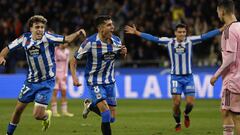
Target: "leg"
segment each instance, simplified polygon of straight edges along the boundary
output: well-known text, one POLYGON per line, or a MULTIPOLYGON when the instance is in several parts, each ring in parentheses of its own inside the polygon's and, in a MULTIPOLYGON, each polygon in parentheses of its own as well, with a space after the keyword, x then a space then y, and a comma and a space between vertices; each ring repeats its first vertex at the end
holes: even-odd
POLYGON ((116 114, 116 107, 114 106, 109 106, 111 113, 111 117, 110 122, 113 123, 115 122, 116 114))
POLYGON ((240 113, 234 113, 232 114, 235 127, 236 135, 240 135, 240 113))
POLYGON ((109 105, 108 107, 106 100, 104 100, 100 102, 98 104, 97 102, 97 107, 98 107, 101 113, 102 119, 101 127, 102 133, 104 135, 111 135, 111 128, 110 124, 111 114, 109 109, 109 105))
POLYGON ((51 104, 52 105, 51 109, 53 113, 53 116, 58 117, 60 117, 60 115, 57 110, 57 95, 58 89, 54 89, 52 97, 51 104))
POLYGON ((68 108, 67 104, 66 93, 66 88, 65 88, 61 90, 61 94, 62 96, 61 100, 62 106, 61 107, 63 115, 70 117, 73 117, 75 115, 71 113, 69 113, 67 108, 68 108))
POLYGON ((51 110, 46 110, 47 106, 47 105, 40 104, 35 102, 33 113, 33 117, 34 116, 36 120, 40 120, 44 121, 42 123, 43 127, 42 130, 45 131, 50 127, 50 123, 52 114, 51 110))
POLYGON ((195 100, 194 96, 186 96, 186 105, 184 113, 184 124, 187 129, 190 125, 190 121, 189 114, 192 110, 194 103, 194 98, 195 100))
POLYGON ((175 126, 176 131, 180 131, 181 129, 181 119, 180 121, 181 113, 180 107, 181 101, 181 95, 174 95, 172 96, 173 102, 173 116, 176 122, 176 128, 175 126))
POLYGON ((223 135, 233 135, 234 133, 234 123, 232 113, 230 111, 223 109, 222 108, 221 115, 222 113, 223 125, 223 135))
POLYGON ((18 123, 19 123, 22 112, 23 112, 27 105, 27 103, 23 103, 19 101, 17 101, 17 104, 13 113, 12 116, 11 120, 8 126, 7 133, 7 135, 12 135, 14 132, 15 128, 16 128, 18 123))
POLYGON ((86 119, 90 111, 94 112, 95 113, 99 116, 101 116, 101 113, 97 106, 94 105, 89 99, 85 99, 83 103, 84 103, 84 108, 82 114, 83 118, 86 119))

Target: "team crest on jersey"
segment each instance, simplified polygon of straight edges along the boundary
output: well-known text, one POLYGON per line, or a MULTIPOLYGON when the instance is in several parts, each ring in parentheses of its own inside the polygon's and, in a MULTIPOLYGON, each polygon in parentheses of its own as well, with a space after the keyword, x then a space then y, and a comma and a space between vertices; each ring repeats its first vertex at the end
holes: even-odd
POLYGON ((184 47, 180 44, 178 46, 174 48, 176 53, 178 54, 182 54, 186 52, 186 48, 184 47))
POLYGON ((28 50, 28 54, 31 56, 35 57, 40 55, 41 51, 39 46, 31 46, 28 50))
POLYGON ((114 60, 116 56, 116 53, 112 52, 106 52, 108 53, 104 53, 103 56, 103 60, 107 61, 108 60, 114 60))

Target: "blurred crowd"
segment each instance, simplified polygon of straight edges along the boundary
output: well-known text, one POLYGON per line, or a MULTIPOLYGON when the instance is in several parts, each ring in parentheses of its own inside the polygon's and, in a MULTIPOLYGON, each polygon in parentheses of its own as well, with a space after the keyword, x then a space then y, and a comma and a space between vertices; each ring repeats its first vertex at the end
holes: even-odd
MULTIPOLYGON (((119 65, 123 66, 132 66, 136 67, 141 66, 153 66, 168 67, 170 63, 169 61, 167 49, 163 46, 159 46, 155 43, 149 42, 132 35, 126 35, 123 30, 125 25, 130 25, 135 24, 140 31, 150 33, 156 36, 165 36, 172 37, 174 28, 175 25, 181 22, 186 23, 189 27, 189 34, 194 35, 201 34, 213 29, 221 27, 221 24, 217 16, 216 8, 217 0, 136 0, 0 0, 0 9, 1 13, 0 20, 0 49, 6 46, 11 41, 19 36, 24 32, 28 31, 27 25, 26 23, 29 17, 36 14, 40 14, 44 16, 48 19, 48 30, 53 31, 59 34, 69 34, 80 28, 84 28, 87 32, 89 36, 97 31, 94 27, 94 19, 97 15, 108 14, 112 16, 116 30, 116 34, 120 36, 127 47, 129 52, 127 60, 123 63, 119 65)), ((219 64, 220 56, 219 37, 216 37, 193 47, 193 64, 196 66, 210 66, 219 64)), ((8 58, 7 69, 12 71, 6 71, 9 72, 14 72, 15 67, 22 67, 26 66, 24 52, 19 50, 11 54, 8 58)), ((77 43, 70 46, 71 50, 73 50, 77 48, 82 40, 77 43)))

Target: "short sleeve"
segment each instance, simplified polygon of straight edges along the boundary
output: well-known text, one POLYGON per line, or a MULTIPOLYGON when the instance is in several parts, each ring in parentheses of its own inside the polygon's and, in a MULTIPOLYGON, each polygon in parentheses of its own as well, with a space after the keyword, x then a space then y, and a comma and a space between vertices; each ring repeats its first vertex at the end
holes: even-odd
POLYGON ((45 35, 49 43, 58 44, 64 43, 65 41, 65 37, 62 35, 55 34, 47 32, 45 32, 45 35))
POLYGON ((13 41, 8 45, 8 49, 11 51, 12 51, 18 48, 22 47, 23 39, 24 41, 24 36, 23 35, 13 41))
POLYGON ((82 56, 88 52, 89 52, 89 51, 91 47, 91 41, 90 43, 87 39, 83 42, 82 43, 79 48, 75 53, 74 57, 79 60, 83 57, 82 56))
POLYGON ((237 52, 237 37, 235 33, 233 32, 235 31, 230 30, 229 32, 229 36, 227 40, 226 41, 226 51, 229 52, 237 52))

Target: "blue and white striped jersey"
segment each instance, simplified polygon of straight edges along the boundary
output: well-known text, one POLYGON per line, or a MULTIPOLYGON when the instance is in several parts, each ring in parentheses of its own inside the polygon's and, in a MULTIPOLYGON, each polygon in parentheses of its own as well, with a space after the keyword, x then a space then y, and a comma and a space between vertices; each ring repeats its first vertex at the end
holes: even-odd
POLYGON ((54 50, 55 50, 55 46, 59 44, 64 42, 64 36, 55 34, 50 34, 52 33, 45 32, 41 40, 33 40, 32 37, 31 33, 25 33, 20 37, 16 39, 8 45, 9 50, 12 51, 18 48, 23 47, 25 51, 26 56, 29 68, 27 77, 27 81, 30 82, 39 82, 55 77, 56 68, 54 50))
POLYGON ((156 42, 160 45, 166 45, 168 49, 169 54, 171 63, 171 74, 178 75, 183 75, 192 74, 192 46, 202 41, 210 38, 220 34, 221 32, 217 29, 204 34, 197 36, 187 36, 184 41, 180 42, 177 41, 176 38, 161 37, 159 38, 146 33, 141 33, 141 37, 148 40, 155 42, 156 42))
POLYGON ((87 61, 85 69, 85 78, 87 82, 88 85, 105 84, 110 84, 115 82, 114 67, 114 63, 118 56, 122 45, 121 41, 119 37, 113 35, 111 39, 112 40, 112 44, 108 44, 101 41, 97 33, 89 37, 81 44, 79 49, 78 50, 75 54, 75 58, 79 60, 80 59, 81 59, 84 54, 87 56, 87 61))

